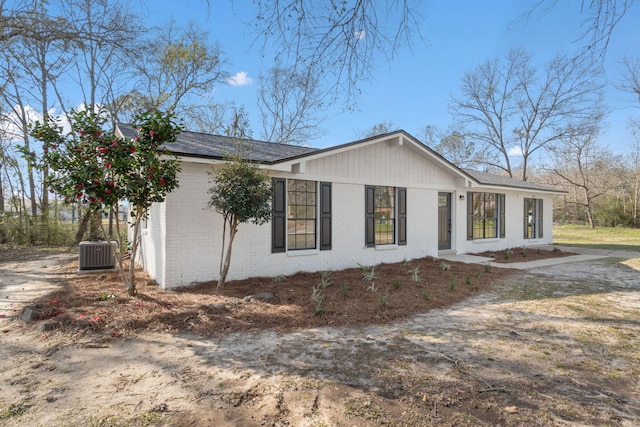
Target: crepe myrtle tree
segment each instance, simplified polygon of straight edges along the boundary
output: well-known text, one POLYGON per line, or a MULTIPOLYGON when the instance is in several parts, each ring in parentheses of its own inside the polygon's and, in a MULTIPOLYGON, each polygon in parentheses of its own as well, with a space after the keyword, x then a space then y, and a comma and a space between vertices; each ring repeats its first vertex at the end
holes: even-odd
MULTIPOLYGON (((113 132, 102 129, 108 119, 101 114, 84 110, 71 112, 71 131, 65 135, 55 120, 49 117, 43 123, 37 122, 31 130, 31 136, 43 142, 43 153, 40 164, 49 166, 50 173, 45 177, 45 183, 52 193, 56 193, 66 203, 80 203, 101 216, 108 212, 112 214, 119 230, 118 206, 121 201, 127 200, 131 213, 129 223, 134 235, 133 242, 124 242, 120 233, 116 233, 117 244, 111 243, 119 266, 121 280, 131 296, 138 294, 135 284, 135 259, 138 247, 139 228, 143 219, 147 218, 151 203, 164 201, 168 193, 178 187, 177 176, 179 169, 177 158, 159 147, 164 144, 174 142, 181 129, 172 114, 158 111, 137 114, 134 118, 134 125, 137 129, 137 136, 133 138, 120 138, 113 132), (128 273, 124 270, 123 259, 130 256, 128 273)), ((99 221, 105 236, 104 225, 99 221)))
POLYGON ((233 241, 238 231, 239 224, 250 222, 261 225, 270 220, 271 216, 270 202, 272 190, 271 183, 267 172, 259 169, 257 164, 246 161, 237 156, 231 156, 220 166, 209 172, 213 186, 209 189, 210 199, 207 205, 222 215, 224 220, 221 257, 220 262, 220 274, 216 290, 222 290, 226 281, 231 259, 233 241), (228 231, 228 244, 225 243, 228 231))

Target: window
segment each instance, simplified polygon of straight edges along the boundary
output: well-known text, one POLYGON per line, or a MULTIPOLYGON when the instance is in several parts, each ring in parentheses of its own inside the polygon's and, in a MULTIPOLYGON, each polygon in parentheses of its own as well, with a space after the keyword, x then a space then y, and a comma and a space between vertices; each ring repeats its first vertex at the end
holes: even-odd
POLYGON ((331 249, 331 184, 324 182, 318 183, 314 181, 278 178, 273 178, 272 183, 273 188, 272 203, 272 252, 279 252, 315 249, 319 246, 321 251, 331 249), (318 224, 320 229, 318 234, 318 224))
POLYGON ((311 181, 291 179, 287 181, 287 248, 290 250, 311 249, 315 249, 316 245, 316 181, 311 181))
POLYGON ((366 207, 365 220, 365 243, 367 247, 374 247, 378 245, 388 245, 396 243, 396 238, 399 245, 406 245, 406 188, 398 188, 386 186, 365 186, 365 203, 366 207))
POLYGON ((467 210, 467 240, 479 239, 500 238, 505 238, 505 195, 497 193, 471 192, 468 193, 467 210))
POLYGON ((524 201, 524 239, 534 239, 543 237, 543 199, 525 198, 524 201))

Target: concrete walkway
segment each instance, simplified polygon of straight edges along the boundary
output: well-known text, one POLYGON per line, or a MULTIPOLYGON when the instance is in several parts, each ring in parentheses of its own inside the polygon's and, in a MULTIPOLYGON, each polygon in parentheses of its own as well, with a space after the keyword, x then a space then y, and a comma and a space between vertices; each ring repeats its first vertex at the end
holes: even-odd
POLYGON ((604 258, 619 258, 623 259, 640 258, 640 252, 611 250, 584 248, 555 245, 542 245, 527 248, 534 250, 538 248, 542 250, 550 250, 558 249, 564 252, 569 252, 577 254, 563 257, 532 261, 527 261, 515 263, 501 263, 493 262, 493 258, 479 256, 466 254, 454 255, 448 255, 439 257, 443 259, 456 262, 489 264, 493 267, 502 268, 519 269, 523 270, 576 262, 587 261, 604 258))

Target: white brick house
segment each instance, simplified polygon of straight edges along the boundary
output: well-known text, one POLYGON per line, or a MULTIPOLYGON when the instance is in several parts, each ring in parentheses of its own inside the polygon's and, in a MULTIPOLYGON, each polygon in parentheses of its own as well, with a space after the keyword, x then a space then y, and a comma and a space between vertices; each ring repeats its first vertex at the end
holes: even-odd
MULTIPOLYGON (((171 288, 218 279, 222 232, 222 216, 206 207, 210 177, 207 172, 222 162, 227 154, 239 152, 269 171, 274 185, 272 222, 264 225, 241 224, 234 245, 228 280, 262 276, 273 277, 303 271, 337 270, 350 267, 408 260, 420 257, 502 250, 508 248, 552 243, 553 196, 562 192, 551 187, 458 168, 405 132, 398 131, 326 149, 317 149, 185 132, 168 149, 179 156, 181 167, 178 189, 168 195, 166 201, 152 206, 149 219, 143 227, 138 261, 163 288, 171 288)), ((119 125, 120 134, 127 137, 135 137, 135 130, 128 125, 119 125)))

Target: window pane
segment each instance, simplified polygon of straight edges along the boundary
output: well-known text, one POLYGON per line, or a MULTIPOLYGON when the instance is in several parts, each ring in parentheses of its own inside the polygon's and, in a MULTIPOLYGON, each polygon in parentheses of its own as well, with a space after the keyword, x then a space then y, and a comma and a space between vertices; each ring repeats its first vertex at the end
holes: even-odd
POLYGON ((316 182, 304 180, 287 180, 287 193, 288 197, 287 204, 288 213, 287 230, 288 236, 287 241, 289 250, 304 249, 314 249, 316 245, 316 182))
POLYGON ((375 245, 395 244, 395 187, 375 186, 375 193, 375 245))
POLYGON ((472 197, 471 206, 473 211, 469 218, 472 222, 471 230, 473 239, 497 238, 498 234, 500 218, 498 216, 498 211, 497 204, 498 194, 494 193, 485 193, 475 192, 468 195, 472 197))

